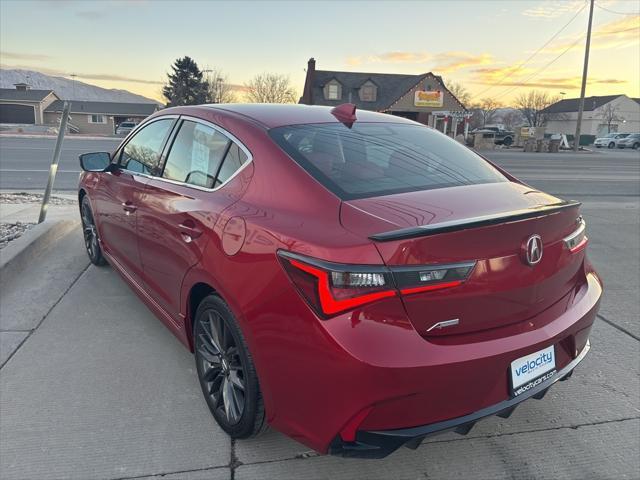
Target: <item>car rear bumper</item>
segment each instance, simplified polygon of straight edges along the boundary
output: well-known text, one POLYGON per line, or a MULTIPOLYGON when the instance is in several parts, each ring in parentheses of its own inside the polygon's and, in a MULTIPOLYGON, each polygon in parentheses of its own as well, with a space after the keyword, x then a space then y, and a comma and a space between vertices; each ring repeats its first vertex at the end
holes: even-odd
POLYGON ((590 344, 588 340, 584 347, 577 357, 547 380, 516 397, 505 400, 467 415, 426 425, 409 428, 378 431, 357 431, 355 442, 343 442, 338 434, 328 449, 330 454, 346 457, 369 458, 384 458, 402 446, 416 449, 426 437, 450 431, 466 435, 479 420, 496 415, 502 418, 508 418, 518 405, 530 398, 541 399, 545 396, 549 388, 558 381, 566 380, 570 377, 578 364, 584 359, 590 348, 590 344))
POLYGON ((557 380, 571 372, 585 348, 599 305, 603 289, 598 277, 587 264, 584 282, 555 305, 525 322, 474 333, 426 338, 418 334, 404 314, 397 298, 384 299, 357 310, 326 320, 318 320, 306 304, 291 295, 270 299, 261 311, 285 311, 272 318, 253 317, 252 322, 269 324, 274 333, 256 343, 256 359, 270 424, 275 428, 320 452, 353 457, 384 457, 402 445, 417 446, 426 435, 453 428, 462 430, 480 418, 500 413, 546 389, 557 380), (555 344, 557 375, 514 399, 510 399, 510 365, 514 360, 546 348, 555 344))

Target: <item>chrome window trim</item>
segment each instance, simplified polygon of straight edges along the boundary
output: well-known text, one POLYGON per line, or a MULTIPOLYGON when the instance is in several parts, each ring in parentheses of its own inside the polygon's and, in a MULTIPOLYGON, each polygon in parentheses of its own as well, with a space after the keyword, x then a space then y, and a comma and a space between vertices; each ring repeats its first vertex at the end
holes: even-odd
MULTIPOLYGON (((239 174, 243 169, 253 161, 253 156, 250 150, 234 135, 223 128, 217 125, 205 120, 187 115, 180 115, 180 119, 202 124, 215 130, 227 137, 230 141, 238 145, 247 156, 247 161, 242 165, 225 181, 216 187, 210 188, 199 186, 158 176, 150 176, 150 178, 160 180, 165 182, 198 190, 208 192, 213 192, 218 190, 223 187, 239 174)), ((163 173, 171 151, 173 143, 167 152, 163 165, 163 173)), ((179 133, 179 129, 171 140, 173 142, 179 133)), ((226 154, 225 157, 220 165, 221 166, 226 158, 226 154)))
MULTIPOLYGON (((226 136, 230 140, 240 147, 247 156, 247 161, 236 170, 227 180, 216 187, 212 188, 203 187, 154 175, 147 174, 125 170, 139 176, 193 189, 206 192, 214 192, 223 187, 236 177, 246 166, 253 162, 253 156, 250 150, 234 135, 223 128, 217 125, 205 120, 187 115, 170 114, 156 117, 148 122, 142 123, 124 139, 128 142, 130 137, 144 125, 148 125, 158 120, 170 118, 174 118, 178 120, 186 120, 202 124, 215 130, 226 136)), ((166 145, 164 146, 162 154, 165 158, 161 158, 163 173, 176 136, 180 132, 177 130, 174 135, 171 131, 166 145), (164 148, 169 147, 168 150, 164 156, 164 148)), ((123 143, 117 152, 118 156, 122 151, 126 145, 123 140, 123 143)))
POLYGON ((117 167, 133 174, 138 174, 143 176, 147 176, 149 175, 133 171, 121 166, 120 162, 122 154, 125 148, 135 135, 144 128, 160 120, 173 119, 174 123, 169 129, 168 136, 162 146, 159 161, 163 166, 163 154, 166 147, 167 143, 171 138, 175 124, 181 116, 177 114, 169 114, 152 118, 150 120, 141 122, 133 129, 129 132, 115 151, 112 157, 112 163, 116 163, 117 167))

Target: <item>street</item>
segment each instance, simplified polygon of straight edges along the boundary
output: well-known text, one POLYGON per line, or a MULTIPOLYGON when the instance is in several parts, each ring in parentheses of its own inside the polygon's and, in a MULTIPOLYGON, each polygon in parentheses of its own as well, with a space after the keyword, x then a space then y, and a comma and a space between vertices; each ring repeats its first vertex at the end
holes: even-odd
MULTIPOLYGON (((515 150, 498 150, 481 152, 516 176, 531 182, 543 190, 560 195, 572 196, 591 195, 607 195, 636 196, 640 194, 640 151, 597 149, 592 153, 569 153, 549 154, 525 153, 515 150)), ((45 190, 55 139, 0 137, 0 189, 23 190, 45 190)), ((95 151, 113 151, 122 140, 117 138, 107 138, 96 140, 68 137, 64 141, 54 189, 62 191, 76 189, 79 171, 78 154, 95 151)))
MULTIPOLYGON (((0 331, 27 332, 25 341, 0 369, 0 454, 2 479, 233 479, 351 479, 495 479, 640 479, 640 311, 638 297, 640 286, 640 152, 603 150, 592 153, 528 154, 515 151, 491 151, 486 156, 531 185, 561 197, 581 200, 589 238, 589 255, 605 284, 605 295, 591 335, 591 351, 569 381, 557 383, 543 400, 527 400, 508 420, 494 417, 482 421, 466 436, 449 433, 427 439, 417 450, 402 449, 385 459, 373 461, 319 456, 295 441, 272 430, 255 439, 232 441, 217 427, 206 406, 197 382, 193 357, 147 309, 112 268, 88 266, 80 232, 68 240, 51 257, 34 263, 2 293, 3 311, 20 312, 14 316, 1 315, 0 331)), ((0 189, 43 189, 51 153, 51 140, 0 139, 0 189)), ((67 140, 56 184, 57 190, 74 190, 78 172, 77 155, 84 151, 114 149, 115 140, 67 140)))
MULTIPOLYGON (((44 190, 47 182, 49 169, 55 144, 55 138, 30 138, 0 137, 0 189, 25 190, 44 190)), ((116 138, 106 138, 97 140, 71 137, 67 136, 64 140, 56 178, 55 189, 60 190, 76 190, 80 169, 78 157, 81 153, 96 151, 112 151, 118 146, 122 139, 116 138)))

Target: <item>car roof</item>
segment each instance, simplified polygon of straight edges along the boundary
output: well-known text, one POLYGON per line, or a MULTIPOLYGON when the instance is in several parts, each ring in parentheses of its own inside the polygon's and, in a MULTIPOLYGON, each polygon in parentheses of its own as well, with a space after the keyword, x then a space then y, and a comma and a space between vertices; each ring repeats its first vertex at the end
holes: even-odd
MULTIPOLYGON (((316 123, 341 123, 331 112, 333 107, 321 106, 313 106, 297 104, 207 104, 194 107, 211 110, 222 110, 240 115, 261 124, 268 129, 288 125, 316 123)), ((364 110, 356 110, 356 122, 375 122, 416 124, 416 122, 400 117, 364 110)), ((165 109, 163 113, 171 113, 165 109)), ((178 107, 177 110, 184 107, 178 107)))

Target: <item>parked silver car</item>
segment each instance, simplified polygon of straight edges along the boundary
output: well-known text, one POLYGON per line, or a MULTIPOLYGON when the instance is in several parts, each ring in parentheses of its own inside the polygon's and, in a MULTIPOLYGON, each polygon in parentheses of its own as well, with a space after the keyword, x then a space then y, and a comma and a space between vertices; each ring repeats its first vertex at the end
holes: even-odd
POLYGON ((617 148, 632 148, 636 150, 640 148, 640 133, 633 133, 622 139, 617 142, 617 148))
POLYGON ((127 121, 120 123, 116 129, 116 135, 120 136, 124 136, 128 134, 137 126, 137 122, 132 122, 127 121))
POLYGON ((628 133, 610 133, 602 137, 597 138, 594 143, 594 146, 598 148, 605 147, 612 149, 616 147, 618 140, 622 139, 630 135, 628 133))

